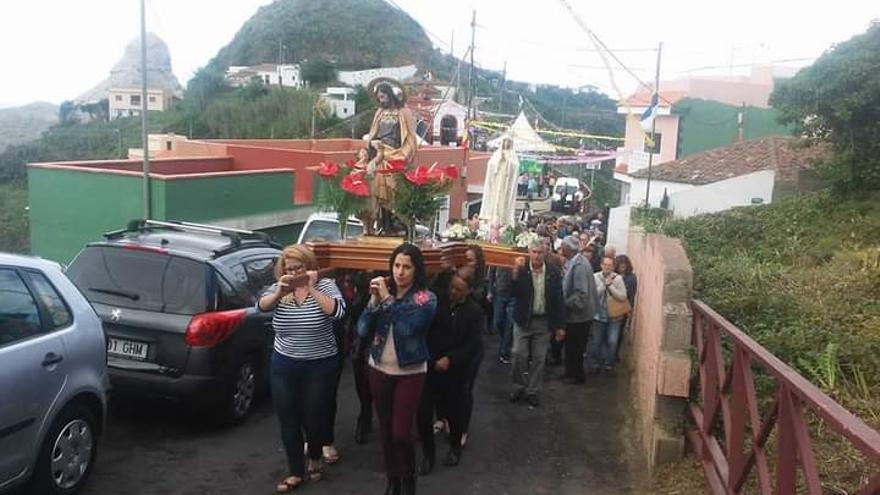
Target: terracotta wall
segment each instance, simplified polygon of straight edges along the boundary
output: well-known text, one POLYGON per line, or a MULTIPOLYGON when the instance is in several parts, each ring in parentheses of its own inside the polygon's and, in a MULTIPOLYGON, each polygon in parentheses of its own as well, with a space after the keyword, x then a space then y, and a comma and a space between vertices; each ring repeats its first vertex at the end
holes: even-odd
POLYGON ((173 153, 177 156, 195 157, 216 156, 227 156, 226 145, 222 143, 218 143, 203 141, 182 141, 175 141, 173 153))
POLYGON ((265 148, 271 148, 310 151, 327 151, 331 152, 352 151, 364 146, 361 140, 344 139, 234 139, 223 139, 219 140, 210 140, 205 142, 214 143, 223 143, 227 144, 265 148))
MULTIPOLYGON (((293 170, 296 176, 293 202, 304 206, 313 202, 314 170, 309 170, 325 160, 342 163, 355 158, 355 151, 363 145, 362 141, 346 139, 325 140, 245 140, 193 141, 180 143, 179 153, 189 156, 208 153, 228 155, 232 160, 230 170, 239 171, 276 169, 280 168, 293 170)), ((424 146, 417 151, 414 161, 416 165, 437 163, 443 165, 454 163, 461 167, 468 153, 462 148, 424 146)), ((485 179, 485 171, 489 155, 484 153, 469 154, 466 183, 482 183, 485 179)), ((467 198, 465 179, 454 186, 451 192, 451 218, 462 217, 461 205, 467 198)))
POLYGON ((467 176, 467 181, 468 185, 483 185, 486 179, 487 168, 489 159, 492 155, 489 153, 471 152, 469 156, 467 176))
POLYGON ((627 360, 633 370, 634 389, 636 393, 642 443, 652 466, 679 459, 684 453, 684 432, 682 428, 690 374, 691 315, 689 305, 692 294, 693 273, 689 261, 679 240, 656 234, 645 234, 635 229, 630 232, 627 249, 638 278, 638 291, 630 329, 626 333, 628 347, 627 360))
POLYGON ((260 170, 282 168, 294 170, 296 179, 293 200, 295 204, 311 204, 313 200, 313 184, 315 177, 314 171, 308 169, 316 166, 323 161, 329 160, 339 162, 343 162, 352 158, 351 152, 326 153, 296 150, 247 146, 228 145, 227 149, 229 154, 235 158, 234 170, 260 170))
MULTIPOLYGON (((200 157, 198 158, 159 158, 150 160, 150 170, 152 174, 169 175, 182 175, 208 173, 233 171, 233 159, 229 157, 200 157)), ((143 160, 107 160, 105 161, 82 161, 58 162, 53 164, 71 167, 111 171, 143 172, 143 160)))

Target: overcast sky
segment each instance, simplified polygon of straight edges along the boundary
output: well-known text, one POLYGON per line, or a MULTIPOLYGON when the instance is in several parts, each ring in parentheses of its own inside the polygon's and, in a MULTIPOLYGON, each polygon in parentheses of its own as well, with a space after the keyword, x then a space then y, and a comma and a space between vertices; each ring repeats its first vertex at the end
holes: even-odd
MULTIPOLYGON (((568 0, 584 21, 642 81, 652 81, 658 41, 664 43, 661 71, 664 79, 696 75, 744 73, 756 62, 798 67, 808 64, 830 46, 866 30, 871 20, 880 17, 880 0, 855 0, 808 2, 789 0, 740 0, 724 4, 704 0, 653 2, 638 0, 627 2, 568 0)), ((75 97, 101 81, 121 56, 126 44, 139 34, 139 0, 3 0, 0 9, 0 108, 36 101, 60 102, 75 97)), ((591 42, 559 0, 393 0, 426 28, 435 46, 462 56, 469 43, 471 12, 477 8, 476 61, 481 67, 500 70, 506 61, 509 79, 573 86, 595 85, 616 99, 609 75, 591 42)), ((183 84, 230 40, 244 21, 270 0, 147 0, 147 26, 169 44, 174 72, 183 84)), ((615 65, 614 75, 623 93, 636 89, 636 79, 615 65)))

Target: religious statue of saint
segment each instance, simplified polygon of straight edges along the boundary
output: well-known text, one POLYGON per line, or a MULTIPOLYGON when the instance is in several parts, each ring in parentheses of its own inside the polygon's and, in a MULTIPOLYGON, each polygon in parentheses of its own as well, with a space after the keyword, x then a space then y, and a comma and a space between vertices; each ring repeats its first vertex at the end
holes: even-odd
POLYGON ((515 208, 517 180, 519 161, 513 146, 512 138, 506 136, 502 141, 501 147, 493 153, 488 162, 483 198, 479 218, 484 221, 490 226, 502 230, 507 226, 513 224, 515 220, 515 208))
MULTIPOLYGON (((392 212, 395 184, 394 174, 386 172, 392 168, 391 162, 401 162, 407 167, 412 161, 417 148, 417 143, 414 119, 410 110, 405 106, 406 92, 398 81, 388 78, 378 78, 369 84, 369 92, 376 100, 378 104, 367 138, 368 144, 366 157, 361 157, 356 167, 366 169, 372 181, 372 194, 370 207, 365 224, 372 223, 372 215, 376 215, 380 231, 389 232, 393 223, 392 212)), ((368 234, 372 232, 372 225, 367 225, 368 234)))

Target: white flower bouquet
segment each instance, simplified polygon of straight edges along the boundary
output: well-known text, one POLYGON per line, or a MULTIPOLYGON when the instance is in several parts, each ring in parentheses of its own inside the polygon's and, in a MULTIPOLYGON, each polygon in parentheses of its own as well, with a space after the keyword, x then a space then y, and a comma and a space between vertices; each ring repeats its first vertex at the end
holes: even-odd
POLYGON ((444 237, 448 239, 455 239, 460 240, 468 238, 471 234, 470 229, 465 225, 456 223, 450 226, 443 234, 444 237))

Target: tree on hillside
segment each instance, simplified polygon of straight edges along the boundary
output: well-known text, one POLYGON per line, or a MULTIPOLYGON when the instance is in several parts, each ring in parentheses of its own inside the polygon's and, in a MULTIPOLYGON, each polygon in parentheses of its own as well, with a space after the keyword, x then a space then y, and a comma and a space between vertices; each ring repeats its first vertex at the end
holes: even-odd
POLYGON ((67 100, 62 102, 59 108, 59 120, 60 124, 65 125, 78 122, 79 120, 76 114, 77 108, 76 104, 73 101, 67 100))
POLYGON ((336 71, 334 65, 329 61, 323 58, 314 58, 303 62, 301 70, 302 79, 309 82, 313 86, 332 82, 336 77, 336 71))
POLYGON ((109 102, 107 98, 105 98, 99 101, 90 103, 80 104, 78 108, 83 112, 89 114, 90 121, 105 121, 109 120, 109 102))
POLYGON ((834 150, 834 157, 827 167, 836 186, 843 191, 872 191, 880 188, 880 22, 874 21, 867 31, 831 48, 812 65, 800 71, 794 78, 780 83, 771 97, 771 105, 779 110, 781 123, 794 125, 809 138, 830 141, 834 150))

